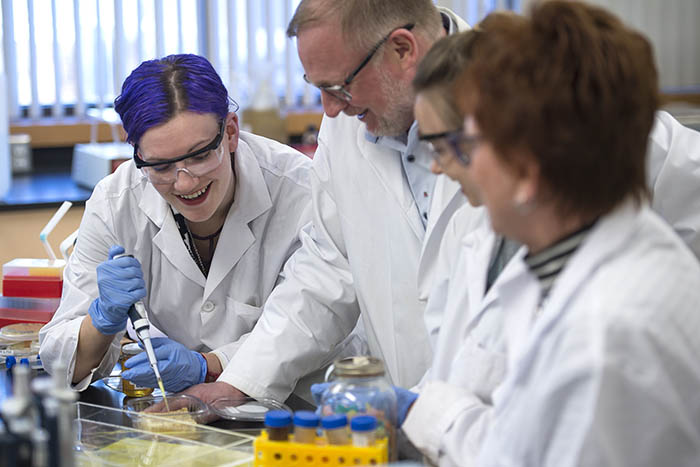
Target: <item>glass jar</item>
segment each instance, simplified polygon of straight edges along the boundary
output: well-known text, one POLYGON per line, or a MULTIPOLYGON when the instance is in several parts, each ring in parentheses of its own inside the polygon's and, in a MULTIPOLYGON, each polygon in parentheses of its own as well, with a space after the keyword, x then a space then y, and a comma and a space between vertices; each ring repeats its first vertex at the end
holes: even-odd
MULTIPOLYGON (((154 388, 137 386, 127 379, 121 378, 121 382, 122 392, 129 397, 142 397, 150 395, 153 392, 154 388)), ((123 372, 129 369, 125 362, 132 357, 144 351, 137 343, 130 343, 122 346, 119 361, 123 372)))
POLYGON ((388 437, 390 458, 394 458, 395 452, 397 413, 397 401, 395 392, 385 376, 385 371, 383 361, 375 357, 359 356, 342 359, 334 362, 331 374, 332 382, 322 396, 320 406, 322 415, 339 414, 345 414, 350 421, 356 414, 373 415, 377 421, 376 438, 388 437))

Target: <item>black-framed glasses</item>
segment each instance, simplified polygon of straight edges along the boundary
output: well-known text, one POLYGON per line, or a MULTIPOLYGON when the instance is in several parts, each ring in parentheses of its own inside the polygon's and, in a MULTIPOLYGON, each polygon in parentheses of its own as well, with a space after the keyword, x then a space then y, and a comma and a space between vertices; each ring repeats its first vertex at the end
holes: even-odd
POLYGON ((393 29, 372 48, 368 54, 356 69, 350 73, 340 85, 316 85, 309 80, 306 74, 303 75, 304 80, 310 84, 338 99, 349 103, 352 99, 352 94, 346 89, 363 68, 368 64, 379 49, 389 38, 394 32, 400 29, 405 29, 409 31, 413 29, 414 23, 410 23, 393 29))
POLYGON ((431 154, 436 162, 441 165, 445 164, 450 156, 454 156, 463 165, 469 165, 471 161, 471 154, 475 147, 481 139, 480 135, 467 136, 461 128, 456 130, 419 136, 419 140, 429 143, 431 154))

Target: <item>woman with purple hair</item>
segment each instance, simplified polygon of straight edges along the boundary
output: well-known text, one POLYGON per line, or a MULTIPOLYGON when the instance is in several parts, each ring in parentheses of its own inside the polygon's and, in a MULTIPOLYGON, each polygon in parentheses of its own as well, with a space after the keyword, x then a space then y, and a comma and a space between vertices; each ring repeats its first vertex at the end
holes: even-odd
MULTIPOLYGON (((68 379, 76 390, 83 390, 94 380, 109 375, 118 358, 120 341, 127 327, 127 313, 131 305, 142 299, 153 327, 167 336, 152 339, 166 390, 179 391, 198 383, 215 380, 257 321, 266 298, 282 279, 281 272, 286 260, 299 245, 297 233, 309 219, 310 195, 308 176, 309 159, 281 143, 240 131, 235 105, 212 65, 204 57, 182 54, 144 62, 124 81, 121 95, 114 100, 129 141, 134 147, 133 158, 99 183, 87 203, 76 246, 65 270, 62 301, 52 321, 41 330, 41 358, 50 373, 58 362, 68 367, 68 379)), ((132 357, 123 376, 139 386, 156 387, 156 380, 144 355, 132 357)))

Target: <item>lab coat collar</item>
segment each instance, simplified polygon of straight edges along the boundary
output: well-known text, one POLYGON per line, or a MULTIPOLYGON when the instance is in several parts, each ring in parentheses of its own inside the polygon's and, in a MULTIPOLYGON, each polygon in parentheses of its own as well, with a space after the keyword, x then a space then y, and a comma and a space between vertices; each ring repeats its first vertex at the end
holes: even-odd
POLYGON ((465 260, 470 265, 466 287, 468 288, 469 309, 474 311, 470 319, 469 329, 479 321, 483 313, 490 308, 494 301, 500 300, 503 286, 517 280, 518 276, 526 269, 521 260, 525 255, 525 248, 521 247, 506 265, 488 291, 485 294, 486 280, 489 266, 491 262, 495 243, 499 237, 493 232, 488 217, 486 224, 472 233, 465 236, 462 241, 462 249, 467 248, 469 254, 465 260))
POLYGON ((255 238, 248 224, 272 208, 272 203, 262 171, 250 146, 239 138, 238 149, 234 156, 234 162, 236 169, 236 186, 233 204, 230 208, 222 230, 206 283, 203 300, 209 296, 229 273, 248 249, 255 242, 255 238))
POLYGON ((180 235, 169 205, 160 195, 150 183, 146 182, 139 206, 146 215, 160 230, 153 238, 153 242, 171 262, 191 280, 205 289, 203 300, 218 286, 255 240, 251 230, 248 226, 250 222, 266 212, 273 206, 262 171, 252 150, 243 140, 239 140, 238 150, 233 157, 236 170, 236 187, 234 197, 235 201, 229 210, 217 246, 217 252, 214 256, 209 273, 206 279, 191 257, 180 235))
POLYGON ((171 211, 170 206, 151 184, 143 177, 145 185, 139 203, 139 207, 144 213, 159 229, 153 238, 153 243, 172 264, 192 281, 204 288, 205 278, 197 266, 191 258, 180 234, 171 211))
MULTIPOLYGON (((521 330, 523 337, 520 341, 529 348, 543 337, 567 312, 569 303, 583 290, 583 286, 589 282, 589 278, 606 262, 624 248, 638 229, 640 209, 631 199, 624 202, 610 213, 599 220, 571 258, 554 284, 547 301, 539 316, 534 322, 531 333, 526 326, 521 330)), ((528 367, 535 354, 528 352, 518 363, 518 367, 528 367)), ((534 312, 536 308, 534 307, 529 311, 534 312)))

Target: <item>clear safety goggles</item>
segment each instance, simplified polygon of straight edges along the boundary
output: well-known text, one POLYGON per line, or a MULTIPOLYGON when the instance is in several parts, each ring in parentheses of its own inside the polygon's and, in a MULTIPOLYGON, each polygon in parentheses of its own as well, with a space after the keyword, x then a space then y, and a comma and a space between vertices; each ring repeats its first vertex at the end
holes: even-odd
POLYGON ((209 144, 202 148, 184 155, 165 160, 144 161, 138 154, 138 145, 134 145, 134 152, 133 157, 136 167, 142 170, 148 179, 153 184, 170 184, 176 181, 180 171, 182 171, 193 177, 200 177, 218 168, 223 159, 224 150, 219 150, 224 146, 221 145, 225 129, 226 120, 223 120, 216 136, 209 144))
POLYGON ((471 154, 481 139, 479 135, 471 136, 465 134, 462 129, 452 131, 419 136, 419 140, 427 142, 429 146, 432 157, 438 164, 442 166, 449 161, 450 157, 456 157, 459 162, 465 166, 469 165, 471 161, 471 154))

